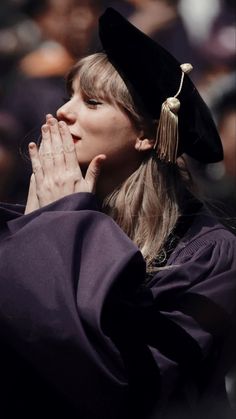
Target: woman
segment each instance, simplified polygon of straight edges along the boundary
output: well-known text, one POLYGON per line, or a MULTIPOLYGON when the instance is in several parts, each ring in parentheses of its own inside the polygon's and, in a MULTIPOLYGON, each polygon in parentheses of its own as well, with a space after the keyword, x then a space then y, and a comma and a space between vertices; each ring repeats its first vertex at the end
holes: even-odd
MULTIPOLYGON (((99 418, 157 418, 222 417, 227 408, 224 381, 229 359, 228 351, 235 307, 235 237, 213 218, 193 195, 191 181, 179 157, 184 152, 205 162, 216 161, 222 158, 221 144, 208 110, 188 77, 183 74, 191 67, 182 65, 182 76, 177 61, 113 10, 109 8, 100 20, 100 36, 105 52, 86 57, 72 69, 68 82, 71 98, 57 113, 57 119, 49 115, 42 129, 42 142, 39 149, 32 142, 29 149, 33 170, 26 209, 15 206, 2 206, 0 306, 0 317, 3 342, 10 347, 5 352, 6 377, 12 364, 16 381, 21 383, 14 395, 25 416, 32 416, 29 399, 34 402, 33 416, 42 415, 47 402, 47 413, 54 415, 64 412, 64 417, 99 418), (25 376, 22 384, 22 362, 25 376)), ((6 399, 13 386, 10 380, 4 388, 6 399)))

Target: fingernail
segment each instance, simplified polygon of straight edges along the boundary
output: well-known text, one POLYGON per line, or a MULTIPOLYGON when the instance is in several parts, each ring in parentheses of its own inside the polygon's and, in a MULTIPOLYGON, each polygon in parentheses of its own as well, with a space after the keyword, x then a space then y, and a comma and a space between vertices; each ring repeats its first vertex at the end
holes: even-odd
POLYGON ((49 122, 50 125, 55 125, 56 123, 56 119, 52 118, 50 118, 48 122, 49 122))
POLYGON ((30 148, 28 149, 32 149, 30 150, 34 149, 35 145, 34 143, 29 143, 28 147, 30 148))
POLYGON ((42 131, 45 133, 48 132, 48 126, 47 125, 43 125, 42 127, 42 131))

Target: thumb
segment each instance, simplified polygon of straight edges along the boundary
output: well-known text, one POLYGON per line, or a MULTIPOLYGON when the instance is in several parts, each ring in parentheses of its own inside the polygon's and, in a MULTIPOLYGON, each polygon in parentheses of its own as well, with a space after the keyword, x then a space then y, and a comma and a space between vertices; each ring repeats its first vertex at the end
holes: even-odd
POLYGON ((103 154, 96 156, 90 163, 86 173, 85 180, 89 186, 92 193, 93 191, 94 193, 97 180, 101 171, 101 169, 102 165, 106 158, 107 157, 103 154))

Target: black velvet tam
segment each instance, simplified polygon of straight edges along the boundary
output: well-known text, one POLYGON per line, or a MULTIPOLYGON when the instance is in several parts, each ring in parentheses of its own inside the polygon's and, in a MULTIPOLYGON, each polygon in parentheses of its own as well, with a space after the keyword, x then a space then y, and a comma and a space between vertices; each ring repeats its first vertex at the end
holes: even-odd
MULTIPOLYGON (((138 29, 112 8, 108 8, 100 18, 99 25, 99 29, 100 37, 103 48, 111 62, 119 73, 129 89, 131 93, 134 92, 141 102, 144 108, 151 117, 155 119, 159 118, 162 103, 169 97, 173 97, 177 92, 179 88, 181 77, 180 63, 167 51, 138 29)), ((185 153, 203 163, 210 163, 219 161, 223 159, 223 151, 221 141, 209 110, 193 83, 187 75, 185 75, 182 90, 178 97, 180 101, 181 105, 179 112, 179 144, 178 155, 185 153)))

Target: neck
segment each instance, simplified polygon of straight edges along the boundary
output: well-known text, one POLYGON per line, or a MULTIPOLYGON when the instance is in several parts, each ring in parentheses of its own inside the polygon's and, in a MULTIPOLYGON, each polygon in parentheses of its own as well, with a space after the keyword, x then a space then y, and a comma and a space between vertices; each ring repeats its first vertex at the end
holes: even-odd
POLYGON ((111 170, 107 168, 102 168, 102 169, 101 173, 97 182, 96 191, 96 195, 101 202, 129 177, 137 169, 139 165, 134 166, 136 167, 123 168, 122 172, 118 170, 113 170, 112 176, 111 174, 111 170))

